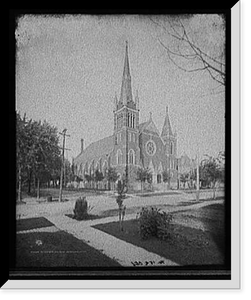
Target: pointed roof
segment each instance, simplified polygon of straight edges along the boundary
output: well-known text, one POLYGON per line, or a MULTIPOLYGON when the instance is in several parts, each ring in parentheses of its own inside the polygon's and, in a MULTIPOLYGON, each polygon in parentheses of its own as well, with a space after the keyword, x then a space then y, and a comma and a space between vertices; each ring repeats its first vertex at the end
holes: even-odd
POLYGON ((144 132, 142 131, 149 133, 157 134, 159 137, 159 132, 157 128, 152 119, 152 112, 151 114, 150 112, 148 121, 145 122, 140 124, 139 127, 140 132, 144 132))
POLYGON ((117 108, 118 101, 116 92, 115 94, 114 101, 114 110, 118 109, 117 108))
POLYGON ((168 111, 168 106, 166 106, 166 114, 164 124, 162 130, 161 137, 170 136, 174 135, 173 134, 170 121, 168 111))
POLYGON ((126 40, 126 47, 125 56, 123 73, 122 80, 121 91, 120 95, 119 102, 121 105, 128 105, 133 108, 135 108, 136 107, 134 102, 133 100, 131 84, 131 79, 129 63, 128 50, 128 43, 126 40))
POLYGON ((129 64, 128 49, 128 41, 126 41, 126 49, 125 56, 124 65, 123 78, 125 77, 127 77, 125 78, 130 77, 130 71, 129 64))

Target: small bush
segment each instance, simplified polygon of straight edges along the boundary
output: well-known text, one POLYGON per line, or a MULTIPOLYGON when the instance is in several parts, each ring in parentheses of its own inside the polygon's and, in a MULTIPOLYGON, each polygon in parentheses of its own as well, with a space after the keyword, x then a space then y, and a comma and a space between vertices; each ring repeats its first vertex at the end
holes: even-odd
POLYGON ((156 208, 152 207, 150 208, 142 208, 141 212, 139 214, 138 220, 139 228, 139 232, 142 239, 146 239, 150 237, 151 236, 164 240, 168 239, 170 236, 170 227, 169 225, 172 220, 172 215, 169 213, 163 212, 156 208))
POLYGON ((88 218, 88 214, 91 209, 91 208, 88 204, 86 197, 81 197, 76 200, 74 211, 73 209, 74 214, 74 218, 78 220, 83 220, 88 218))

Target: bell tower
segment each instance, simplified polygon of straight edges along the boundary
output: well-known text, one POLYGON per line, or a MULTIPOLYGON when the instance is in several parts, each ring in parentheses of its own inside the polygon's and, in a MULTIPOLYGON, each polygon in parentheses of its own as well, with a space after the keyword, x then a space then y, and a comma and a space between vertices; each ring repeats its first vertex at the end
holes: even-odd
POLYGON ((114 103, 114 144, 115 158, 116 160, 115 164, 118 168, 121 166, 125 169, 126 166, 132 166, 138 165, 139 155, 139 98, 137 92, 135 99, 133 99, 129 61, 128 50, 128 43, 126 40, 126 45, 122 81, 119 99, 115 94, 114 103))

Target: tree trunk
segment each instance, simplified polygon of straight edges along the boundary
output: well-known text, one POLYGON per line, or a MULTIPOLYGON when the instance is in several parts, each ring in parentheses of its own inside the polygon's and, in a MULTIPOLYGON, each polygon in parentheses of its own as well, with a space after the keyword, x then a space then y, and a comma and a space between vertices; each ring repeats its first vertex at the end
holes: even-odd
POLYGON ((31 182, 32 176, 32 172, 31 169, 29 173, 28 186, 28 194, 30 194, 31 190, 31 182))
POLYGON ((21 167, 19 167, 18 176, 18 200, 20 203, 22 199, 21 186, 22 184, 21 179, 22 181, 21 174, 21 167))
POLYGON ((213 186, 213 198, 215 201, 216 197, 216 189, 217 187, 216 186, 217 182, 215 182, 213 186))
POLYGON ((40 197, 40 181, 38 177, 37 182, 37 199, 41 198, 40 197))
POLYGON ((36 177, 34 173, 33 187, 33 191, 35 195, 36 187, 36 177))

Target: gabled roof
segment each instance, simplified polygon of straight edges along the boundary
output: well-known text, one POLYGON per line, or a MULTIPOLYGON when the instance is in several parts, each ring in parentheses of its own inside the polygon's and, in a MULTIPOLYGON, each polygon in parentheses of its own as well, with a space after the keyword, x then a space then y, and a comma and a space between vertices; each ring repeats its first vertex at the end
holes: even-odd
POLYGON ((140 124, 139 125, 139 131, 142 132, 144 127, 147 122, 148 121, 144 122, 140 124))
POLYGON ((143 123, 139 124, 139 130, 140 132, 144 132, 148 133, 157 134, 159 137, 159 132, 157 128, 152 119, 151 114, 149 120, 143 123))
POLYGON ((96 161, 97 160, 101 157, 108 154, 108 155, 112 152, 113 148, 113 135, 111 136, 109 136, 97 141, 92 143, 81 153, 74 159, 74 162, 77 163, 81 161, 82 162, 84 162, 94 160, 96 161))

